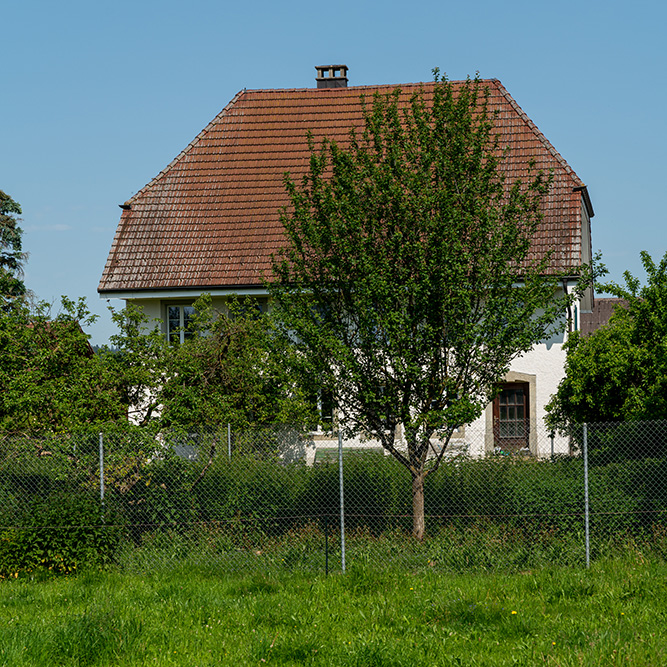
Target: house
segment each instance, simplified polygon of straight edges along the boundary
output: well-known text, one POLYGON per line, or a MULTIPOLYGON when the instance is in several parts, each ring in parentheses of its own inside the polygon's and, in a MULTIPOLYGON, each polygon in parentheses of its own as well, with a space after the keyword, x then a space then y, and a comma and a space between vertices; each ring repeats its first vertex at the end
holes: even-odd
MULTIPOLYGON (((263 276, 270 273, 271 257, 284 241, 278 210, 289 203, 282 178, 287 171, 297 180, 307 167, 309 151, 306 133, 311 132, 316 143, 326 136, 346 145, 349 129, 362 124, 362 97, 393 90, 395 86, 348 87, 347 66, 317 66, 316 88, 275 90, 242 90, 161 173, 121 206, 122 214, 98 290, 102 298, 121 298, 141 306, 149 317, 159 321, 169 339, 183 338, 194 300, 207 291, 219 306, 232 293, 256 298, 260 307, 267 306, 263 276)), ((497 113, 495 127, 510 153, 505 165, 509 182, 527 175, 528 163, 533 159, 537 168, 553 174, 553 184, 543 210, 544 217, 532 243, 531 258, 539 258, 550 252, 550 271, 568 276, 563 282, 563 290, 572 290, 581 265, 591 260, 590 221, 593 211, 587 188, 497 79, 485 80, 491 109, 497 113)), ((515 362, 499 395, 476 426, 485 431, 480 451, 527 447, 537 452, 537 433, 545 407, 563 374, 565 334, 544 342, 515 362)), ((571 327, 578 321, 578 314, 592 309, 593 296, 590 290, 567 316, 571 327)), ((401 84, 404 99, 422 87, 427 98, 434 83, 401 84)))

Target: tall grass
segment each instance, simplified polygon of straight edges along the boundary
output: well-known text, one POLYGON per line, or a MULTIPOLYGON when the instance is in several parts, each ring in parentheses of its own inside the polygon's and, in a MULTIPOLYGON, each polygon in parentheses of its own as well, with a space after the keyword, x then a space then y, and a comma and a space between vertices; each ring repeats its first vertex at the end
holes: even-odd
POLYGON ((212 566, 164 564, 138 575, 115 571, 80 574, 42 582, 30 577, 0 582, 0 664, 9 666, 74 665, 377 665, 388 666, 455 665, 661 665, 667 663, 667 629, 664 602, 667 595, 667 566, 635 548, 627 548, 622 557, 599 560, 590 571, 557 567, 524 570, 514 574, 445 572, 426 567, 417 572, 400 568, 377 568, 353 561, 347 574, 324 577, 276 567, 233 575, 212 566))

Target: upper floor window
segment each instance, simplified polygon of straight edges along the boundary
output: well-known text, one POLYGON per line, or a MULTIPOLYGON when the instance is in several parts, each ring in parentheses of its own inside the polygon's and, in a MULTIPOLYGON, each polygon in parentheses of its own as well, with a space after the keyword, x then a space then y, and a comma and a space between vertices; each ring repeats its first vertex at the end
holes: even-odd
POLYGON ((193 337, 193 332, 191 326, 195 312, 195 308, 190 305, 167 305, 167 335, 170 343, 182 343, 187 339, 193 337))

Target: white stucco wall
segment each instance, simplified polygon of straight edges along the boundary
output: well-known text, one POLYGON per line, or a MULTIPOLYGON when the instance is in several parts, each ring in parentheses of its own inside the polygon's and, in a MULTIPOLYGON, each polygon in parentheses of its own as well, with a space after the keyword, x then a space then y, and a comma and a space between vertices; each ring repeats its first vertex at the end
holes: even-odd
POLYGON ((162 328, 162 320, 164 319, 164 315, 161 311, 160 301, 153 299, 136 299, 129 302, 141 308, 148 319, 149 326, 158 326, 162 328))

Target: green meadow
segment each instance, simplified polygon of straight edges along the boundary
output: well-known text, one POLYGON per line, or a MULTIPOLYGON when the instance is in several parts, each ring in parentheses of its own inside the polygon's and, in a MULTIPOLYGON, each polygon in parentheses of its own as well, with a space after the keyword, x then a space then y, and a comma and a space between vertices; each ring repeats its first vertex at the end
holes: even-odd
POLYGON ((578 567, 543 567, 513 572, 447 571, 432 567, 384 569, 352 561, 345 576, 338 571, 327 576, 294 568, 267 567, 264 571, 230 573, 210 565, 163 564, 139 573, 113 569, 58 577, 36 574, 0 581, 0 665, 82 666, 87 665, 374 665, 386 667, 429 665, 667 665, 667 563, 634 549, 610 558, 601 558, 588 570, 578 567))

